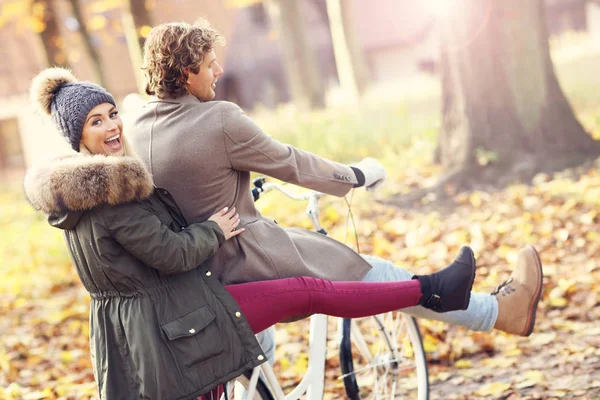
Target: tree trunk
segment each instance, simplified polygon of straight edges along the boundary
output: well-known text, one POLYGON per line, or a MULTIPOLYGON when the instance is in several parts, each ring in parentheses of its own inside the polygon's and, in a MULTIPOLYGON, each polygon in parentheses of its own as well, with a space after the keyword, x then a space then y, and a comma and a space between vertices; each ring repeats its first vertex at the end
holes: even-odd
POLYGON ((342 90, 347 100, 351 102, 358 102, 359 95, 358 86, 355 77, 354 69, 346 35, 342 11, 341 0, 327 0, 327 10, 332 41, 338 77, 342 90))
POLYGON ((341 4, 342 18, 347 45, 350 53, 350 57, 353 68, 354 77, 359 95, 362 96, 367 86, 369 73, 366 59, 357 29, 357 19, 354 4, 354 0, 340 0, 341 4))
POLYGON ((144 27, 153 27, 152 19, 150 13, 146 7, 147 0, 129 0, 129 5, 130 9, 136 29, 140 49, 143 49, 145 41, 145 37, 141 33, 141 29, 144 27))
POLYGON ((355 15, 354 0, 313 0, 313 4, 323 18, 323 22, 327 25, 331 33, 332 42, 336 63, 336 67, 340 84, 345 91, 358 98, 362 96, 367 86, 368 74, 368 68, 362 45, 357 30, 357 19, 355 15))
POLYGON ((43 9, 43 13, 41 17, 43 23, 42 28, 39 33, 43 47, 46 61, 48 66, 69 67, 68 59, 64 47, 64 40, 62 37, 57 20, 55 10, 55 5, 53 0, 34 0, 32 3, 32 9, 36 8, 43 9))
MULTIPOLYGON (((145 95, 145 87, 143 75, 141 68, 143 63, 142 45, 140 40, 141 36, 135 22, 135 17, 132 10, 135 7, 141 6, 134 0, 130 0, 124 4, 121 12, 123 28, 131 63, 133 68, 133 72, 135 77, 138 94, 145 95)), ((145 9, 144 3, 142 6, 145 9)))
POLYGON ((318 63, 305 31, 304 22, 301 7, 301 2, 296 0, 270 0, 267 5, 270 15, 279 33, 280 46, 291 90, 293 101, 303 106, 307 106, 311 108, 323 108, 325 104, 324 97, 324 87, 321 76, 317 68, 318 63))
POLYGON ((579 163, 591 156, 598 154, 599 146, 582 128, 560 87, 551 61, 542 0, 460 0, 461 6, 454 6, 440 22, 442 81, 442 128, 439 139, 439 157, 449 175, 460 176, 469 180, 498 183, 507 176, 529 179, 538 171, 559 169, 579 163))
POLYGON ((104 88, 109 89, 107 85, 106 76, 99 54, 94 46, 85 20, 82 14, 79 2, 79 0, 69 0, 72 10, 74 18, 76 19, 79 26, 79 30, 87 53, 91 60, 93 68, 95 71, 99 84, 104 88))

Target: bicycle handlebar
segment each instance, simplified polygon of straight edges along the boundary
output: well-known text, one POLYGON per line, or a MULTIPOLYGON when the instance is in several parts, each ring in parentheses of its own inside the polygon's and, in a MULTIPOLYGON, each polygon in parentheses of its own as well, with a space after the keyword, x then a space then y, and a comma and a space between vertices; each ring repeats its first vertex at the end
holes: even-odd
POLYGON ((266 177, 260 177, 253 180, 254 187, 252 190, 252 194, 255 202, 259 199, 262 192, 267 192, 271 190, 277 190, 279 191, 288 197, 296 201, 308 201, 308 203, 306 211, 311 221, 316 232, 327 235, 326 230, 322 228, 319 219, 319 214, 318 199, 326 195, 327 194, 316 191, 310 191, 304 194, 294 193, 284 188, 283 185, 271 182, 266 182, 266 177))
POLYGON ((294 200, 299 201, 310 200, 312 197, 317 199, 326 195, 327 194, 316 191, 310 191, 304 194, 295 193, 284 188, 284 186, 280 184, 271 182, 266 182, 266 178, 262 177, 254 179, 253 183, 255 187, 251 190, 255 201, 260 198, 260 193, 269 191, 274 189, 279 191, 288 197, 294 200))

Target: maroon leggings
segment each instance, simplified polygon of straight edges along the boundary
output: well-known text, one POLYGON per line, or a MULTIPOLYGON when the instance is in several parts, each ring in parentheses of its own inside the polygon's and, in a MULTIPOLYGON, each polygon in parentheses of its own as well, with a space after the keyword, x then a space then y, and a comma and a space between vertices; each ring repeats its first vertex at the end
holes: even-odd
MULTIPOLYGON (((393 282, 375 282, 331 281, 310 277, 295 277, 284 279, 253 282, 224 286, 237 302, 255 334, 286 318, 317 313, 346 318, 358 318, 395 310, 417 305, 422 295, 420 282, 416 280, 393 282)), ((219 399, 223 391, 223 384, 197 399, 206 400, 219 399)))
POLYGON ((286 318, 302 315, 309 315, 317 313, 346 318, 358 318, 395 310, 417 305, 422 295, 419 281, 415 280, 392 282, 375 282, 331 281, 310 277, 294 277, 285 279, 252 282, 225 286, 226 290, 230 293, 239 305, 254 332, 257 333, 286 318))

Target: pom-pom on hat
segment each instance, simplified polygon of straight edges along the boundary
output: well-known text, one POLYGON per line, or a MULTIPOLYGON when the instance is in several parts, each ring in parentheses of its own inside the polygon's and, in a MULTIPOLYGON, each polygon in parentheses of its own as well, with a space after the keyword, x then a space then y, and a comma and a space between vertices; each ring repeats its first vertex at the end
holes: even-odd
POLYGON ((62 68, 50 68, 43 71, 33 79, 30 92, 32 102, 37 105, 42 112, 51 116, 60 132, 70 144, 73 149, 78 152, 80 145, 84 123, 89 112, 98 105, 104 103, 116 104, 113 96, 100 86, 89 82, 79 82, 69 70, 62 68))

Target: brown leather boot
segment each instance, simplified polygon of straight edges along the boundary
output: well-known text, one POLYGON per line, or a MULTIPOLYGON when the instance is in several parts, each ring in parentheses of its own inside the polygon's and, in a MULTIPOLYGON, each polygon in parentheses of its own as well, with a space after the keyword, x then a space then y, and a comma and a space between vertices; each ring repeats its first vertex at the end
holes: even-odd
POLYGON ((497 296, 499 310, 499 314, 494 328, 505 332, 522 336, 528 336, 532 333, 535 323, 537 306, 542 294, 543 273, 542 266, 538 253, 533 246, 527 246, 520 250, 514 271, 508 280, 501 284, 492 294, 497 296))

